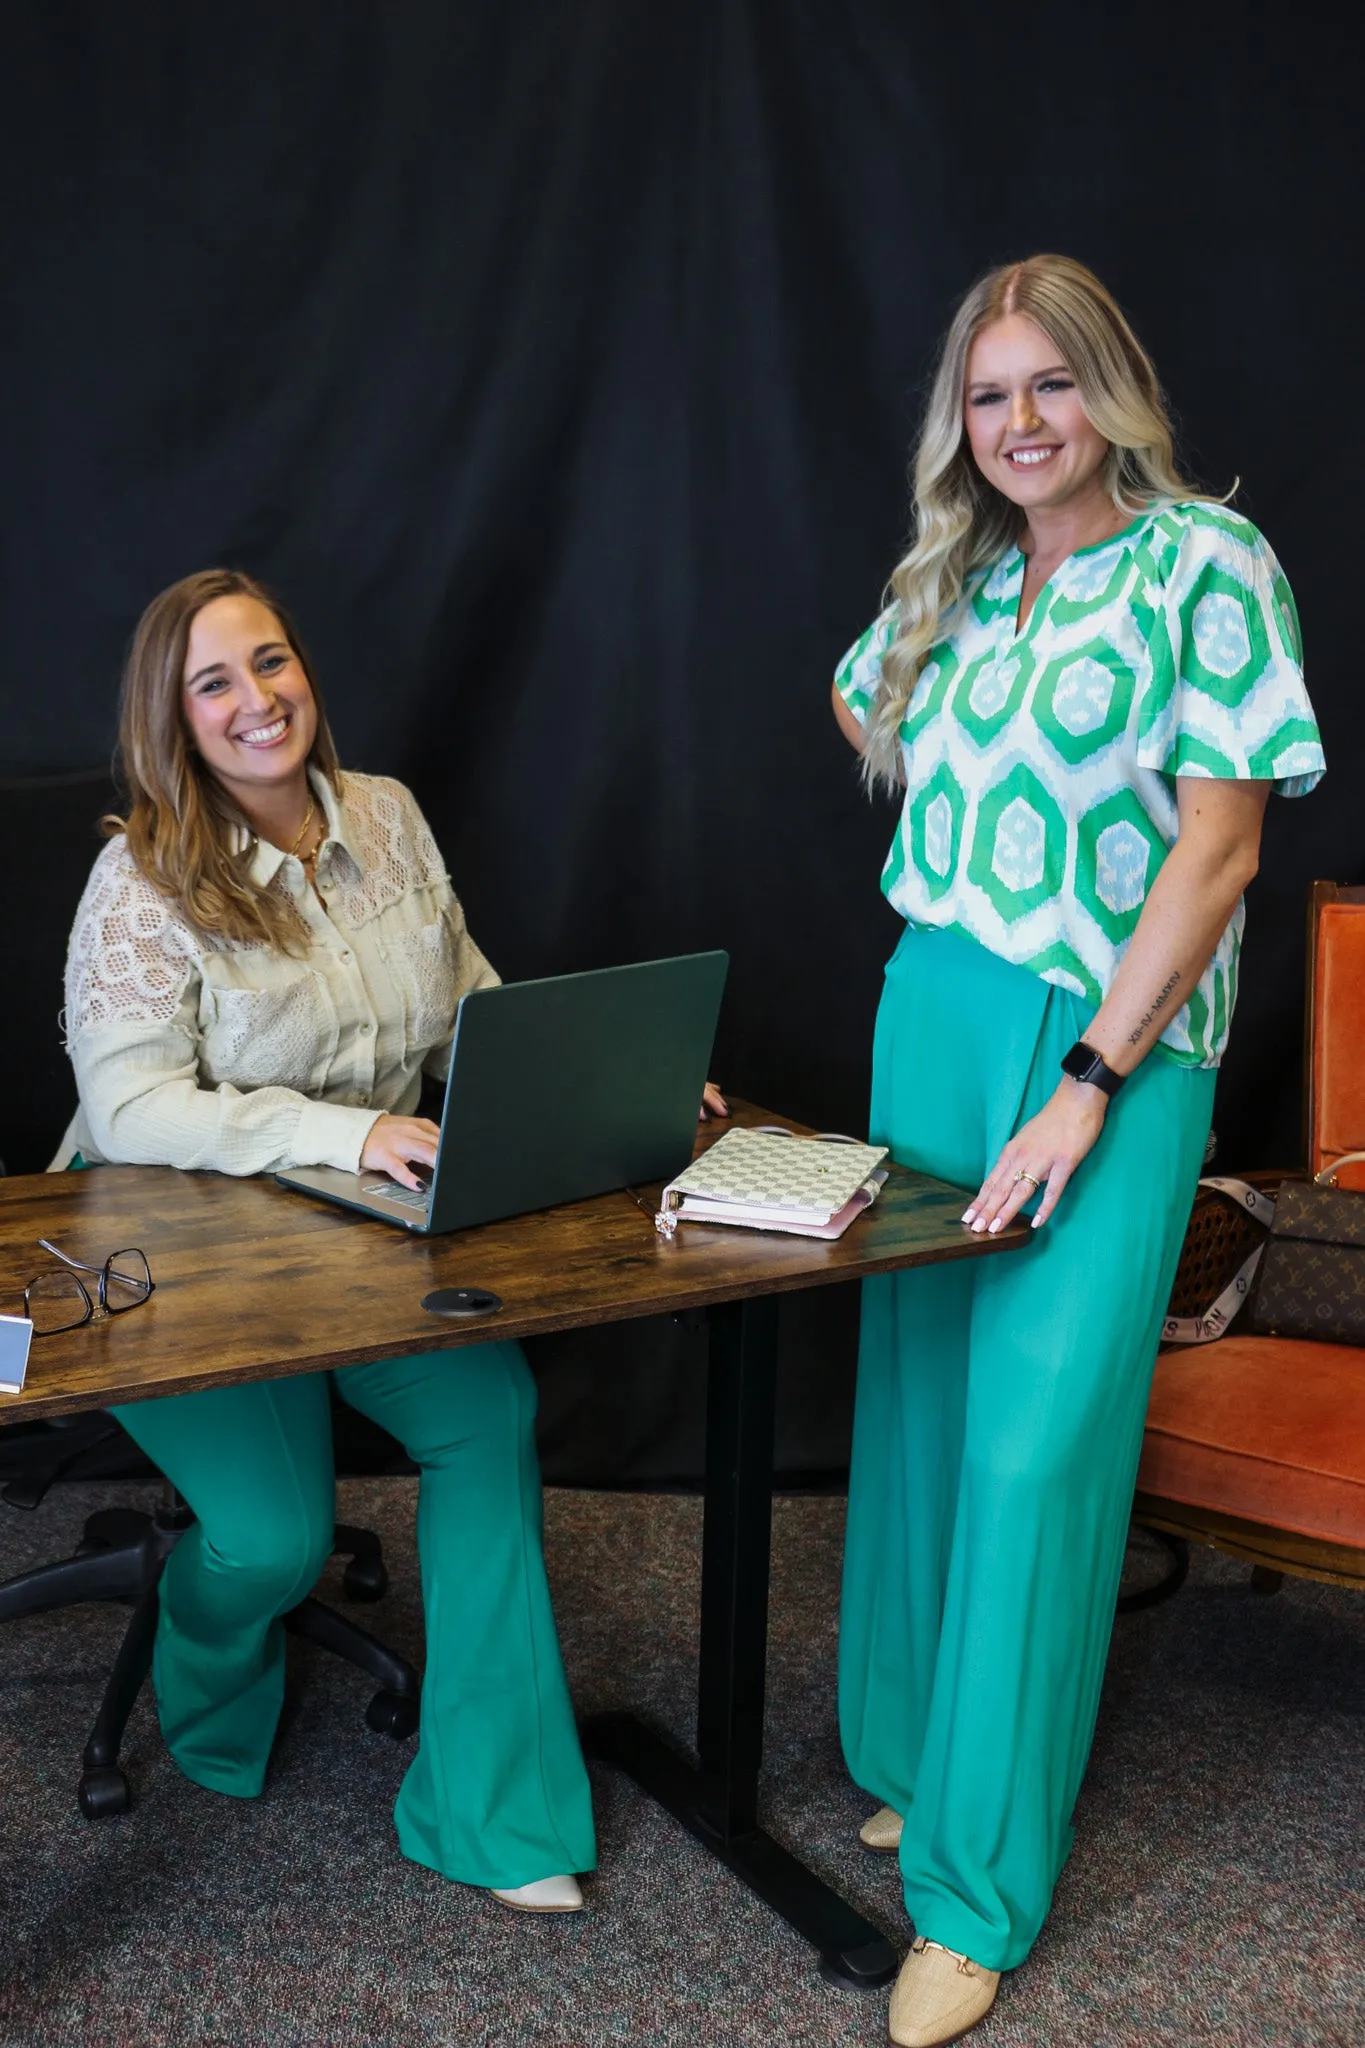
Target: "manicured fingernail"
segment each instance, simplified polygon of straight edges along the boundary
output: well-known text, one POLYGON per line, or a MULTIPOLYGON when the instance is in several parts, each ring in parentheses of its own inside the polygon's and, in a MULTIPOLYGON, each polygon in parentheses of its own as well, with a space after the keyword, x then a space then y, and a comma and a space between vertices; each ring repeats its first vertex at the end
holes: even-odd
POLYGON ((1033 1229, 1038 1229, 1041 1225, 1043 1221, 1043 1217, 1035 1215, 1030 1224, 1033 1229))
POLYGON ((975 1222, 976 1212, 974 1208, 969 1207, 962 1216, 961 1221, 965 1224, 970 1226, 975 1222))
POLYGON ((978 1216, 974 1221, 971 1227, 975 1233, 980 1233, 986 1229, 985 1218, 978 1216))
POLYGON ((1003 1226, 1003 1218, 997 1217, 989 1226, 989 1234, 997 1234, 1003 1226))

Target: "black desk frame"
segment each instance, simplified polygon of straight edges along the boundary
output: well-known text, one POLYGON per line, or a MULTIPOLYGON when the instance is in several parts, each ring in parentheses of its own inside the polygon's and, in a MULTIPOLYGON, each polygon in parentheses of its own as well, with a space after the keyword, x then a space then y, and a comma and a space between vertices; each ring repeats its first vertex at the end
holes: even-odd
POLYGON ((588 1754, 622 1769, 817 1949, 823 1976, 847 1988, 868 1989, 888 1983, 899 1965, 896 1951, 883 1934, 758 1826, 758 1783, 762 1757, 778 1338, 778 1296, 769 1295, 709 1309, 709 1351, 696 1766, 631 1713, 591 1716, 582 1729, 588 1754))

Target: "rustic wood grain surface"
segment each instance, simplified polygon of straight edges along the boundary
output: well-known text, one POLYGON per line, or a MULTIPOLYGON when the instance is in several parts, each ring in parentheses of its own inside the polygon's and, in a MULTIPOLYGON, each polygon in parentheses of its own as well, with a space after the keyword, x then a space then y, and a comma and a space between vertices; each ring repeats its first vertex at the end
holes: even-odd
MULTIPOLYGON (((24 1393, 0 1397, 0 1424, 372 1359, 555 1331, 829 1284, 897 1268, 1017 1249, 1029 1239, 1026 1225, 985 1241, 961 1226, 966 1191, 896 1167, 877 1202, 835 1243, 733 1228, 683 1225, 671 1243, 658 1238, 648 1215, 624 1191, 431 1239, 419 1237, 260 1179, 161 1168, 108 1166, 82 1172, 0 1178, 0 1313, 21 1314, 24 1284, 56 1263, 37 1246, 44 1236, 91 1265, 124 1246, 144 1249, 157 1289, 148 1302, 122 1316, 33 1341, 24 1393), (423 1311, 421 1298, 433 1288, 490 1288, 505 1304, 493 1317, 455 1322, 423 1311)), ((730 1121, 699 1127, 698 1151, 737 1123, 794 1122, 748 1104, 734 1103, 730 1121)))

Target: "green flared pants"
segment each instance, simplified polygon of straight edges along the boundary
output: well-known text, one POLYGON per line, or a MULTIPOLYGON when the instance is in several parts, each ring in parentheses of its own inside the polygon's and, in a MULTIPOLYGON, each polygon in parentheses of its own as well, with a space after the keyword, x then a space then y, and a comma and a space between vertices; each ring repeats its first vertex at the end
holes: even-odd
MULTIPOLYGON (((1071 1819, 1094 1731, 1157 1343, 1209 1130, 1215 1074, 1179 1064, 1156 1049, 1111 1104, 1103 1132, 1047 1223, 1023 1250, 865 1280, 840 1632, 839 1713, 843 1749, 854 1781, 906 1817, 899 1854, 907 1909, 917 1930, 991 1968, 1012 1968, 1029 1953, 1071 1844, 1071 1819)), ((975 1190, 1009 1138, 1055 1091, 1061 1057, 1088 1026, 1094 1007, 954 933, 908 929, 889 964, 876 1026, 871 1133, 901 1163, 975 1190)))
POLYGON ((112 1412, 183 1495, 198 1517, 168 1558, 162 1584, 153 1676, 163 1732, 177 1764, 197 1784, 242 1797, 260 1793, 283 1699, 284 1641, 280 1617, 308 1594, 330 1552, 335 1514, 329 1381, 346 1402, 396 1436, 420 1468, 416 1530, 427 1639, 418 1749, 398 1795, 395 1812, 400 1847, 411 1859, 471 1885, 505 1888, 594 1866, 595 1848, 589 1789, 555 1631, 541 1548, 542 1493, 534 1439, 535 1388, 518 1344, 498 1342, 122 1406, 112 1412))

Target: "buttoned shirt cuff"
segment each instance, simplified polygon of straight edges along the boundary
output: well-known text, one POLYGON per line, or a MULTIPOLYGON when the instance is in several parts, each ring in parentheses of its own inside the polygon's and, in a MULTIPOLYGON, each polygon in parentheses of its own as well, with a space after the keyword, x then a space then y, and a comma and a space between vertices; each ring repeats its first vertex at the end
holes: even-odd
POLYGON ((302 1111, 291 1147, 295 1165, 329 1165, 343 1170, 358 1171, 362 1152, 370 1131, 383 1112, 309 1100, 302 1111))

